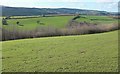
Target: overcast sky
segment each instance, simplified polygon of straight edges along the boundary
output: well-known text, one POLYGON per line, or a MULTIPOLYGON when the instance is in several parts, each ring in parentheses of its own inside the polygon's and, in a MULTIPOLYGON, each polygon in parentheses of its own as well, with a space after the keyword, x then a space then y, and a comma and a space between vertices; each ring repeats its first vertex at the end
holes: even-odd
POLYGON ((17 7, 28 7, 43 8, 73 8, 82 9, 97 10, 108 11, 113 12, 117 12, 118 10, 118 4, 119 0, 0 0, 0 5, 8 6, 17 7))

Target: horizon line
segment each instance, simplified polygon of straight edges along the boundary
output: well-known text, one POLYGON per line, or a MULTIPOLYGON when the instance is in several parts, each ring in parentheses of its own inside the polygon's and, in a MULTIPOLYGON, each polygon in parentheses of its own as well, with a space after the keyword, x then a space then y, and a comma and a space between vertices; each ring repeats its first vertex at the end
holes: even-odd
MULTIPOLYGON (((24 8, 32 8, 41 9, 39 8, 43 9, 47 8, 45 9, 57 9, 64 8, 69 9, 73 9, 86 10, 91 10, 86 8, 87 9, 80 8, 82 9, 78 8, 74 8, 73 6, 73 8, 69 7, 71 8, 67 7, 28 7, 16 6, 12 6, 0 5, 0 6, 9 7, 24 8)), ((92 9, 92 10, 93 11, 99 11, 108 12, 117 13, 119 11, 108 11, 102 10, 92 9)))

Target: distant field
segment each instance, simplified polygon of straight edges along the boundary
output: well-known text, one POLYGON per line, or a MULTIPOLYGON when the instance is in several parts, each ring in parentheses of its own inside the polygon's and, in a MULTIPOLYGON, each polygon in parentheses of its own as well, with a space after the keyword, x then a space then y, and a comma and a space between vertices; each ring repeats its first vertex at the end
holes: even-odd
MULTIPOLYGON (((118 70, 118 31, 112 31, 114 32, 109 32, 98 34, 85 35, 71 36, 53 37, 42 38, 28 39, 19 40, 9 41, 2 42, 3 50, 2 48, 3 57, 2 55, 3 67, 3 71, 6 72, 33 72, 37 71, 42 72, 69 72, 67 71, 72 72, 117 72, 118 70)), ((23 19, 26 20, 27 22, 27 19, 23 19)))
POLYGON ((25 25, 20 27, 26 29, 31 29, 36 28, 36 27, 41 25, 42 24, 38 24, 37 21, 39 21, 45 25, 43 26, 51 26, 59 28, 63 27, 67 24, 69 20, 73 18, 73 16, 52 16, 54 17, 50 16, 52 17, 40 17, 38 18, 39 17, 35 18, 19 19, 12 19, 8 20, 8 24, 11 24, 3 27, 11 27, 11 25, 17 25, 16 22, 19 21, 21 25, 25 25))
MULTIPOLYGON (((17 18, 21 18, 21 19, 14 19, 7 20, 7 21, 9 25, 5 26, 2 27, 10 28, 14 26, 12 25, 25 29, 32 29, 44 24, 44 26, 52 26, 58 28, 62 28, 66 26, 70 20, 71 19, 75 16, 50 16, 48 17, 42 17, 30 18, 22 19, 22 18, 23 17, 19 17, 17 18), (20 24, 24 26, 17 26, 16 22, 19 21, 20 24), (41 21, 39 22, 43 24, 38 24, 37 21, 41 21)), ((116 23, 119 21, 116 19, 114 19, 107 16, 93 16, 85 15, 87 16, 84 15, 80 15, 83 17, 76 19, 78 22, 84 22, 85 21, 90 23, 105 24, 109 24, 116 23)), ((18 17, 16 15, 16 18, 18 17)))
POLYGON ((76 20, 80 22, 85 22, 83 21, 87 22, 99 24, 106 24, 117 23, 119 21, 116 19, 114 19, 110 17, 106 16, 84 16, 86 15, 82 16, 84 18, 80 18, 76 20))

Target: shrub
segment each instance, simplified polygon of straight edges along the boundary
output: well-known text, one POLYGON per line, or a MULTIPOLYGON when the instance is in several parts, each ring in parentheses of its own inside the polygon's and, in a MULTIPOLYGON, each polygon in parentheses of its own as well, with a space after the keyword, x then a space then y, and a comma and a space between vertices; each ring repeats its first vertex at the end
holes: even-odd
POLYGON ((18 25, 21 23, 18 21, 15 23, 18 25))
POLYGON ((8 25, 7 20, 3 18, 2 21, 3 26, 4 25, 8 25))
POLYGON ((96 25, 89 23, 85 22, 81 22, 71 21, 72 22, 65 27, 66 28, 59 29, 49 26, 48 27, 42 26, 36 28, 32 30, 22 30, 17 27, 13 27, 12 29, 8 30, 9 29, 0 28, 2 31, 2 39, 3 41, 10 40, 22 39, 29 38, 45 37, 59 36, 74 35, 90 34, 97 33, 105 32, 119 29, 118 26, 118 24, 114 24, 102 25, 98 24, 96 25))

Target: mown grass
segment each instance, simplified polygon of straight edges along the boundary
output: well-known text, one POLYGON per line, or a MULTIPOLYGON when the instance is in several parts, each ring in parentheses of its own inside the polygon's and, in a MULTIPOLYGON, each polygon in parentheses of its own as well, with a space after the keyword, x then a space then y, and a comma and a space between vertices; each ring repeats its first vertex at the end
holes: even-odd
POLYGON ((85 35, 71 36, 52 37, 43 38, 25 39, 21 40, 9 41, 2 42, 2 47, 3 47, 2 51, 3 55, 2 56, 2 60, 3 64, 1 65, 3 66, 2 68, 4 72, 117 72, 118 70, 118 31, 112 31, 114 32, 109 32, 98 34, 85 35))

